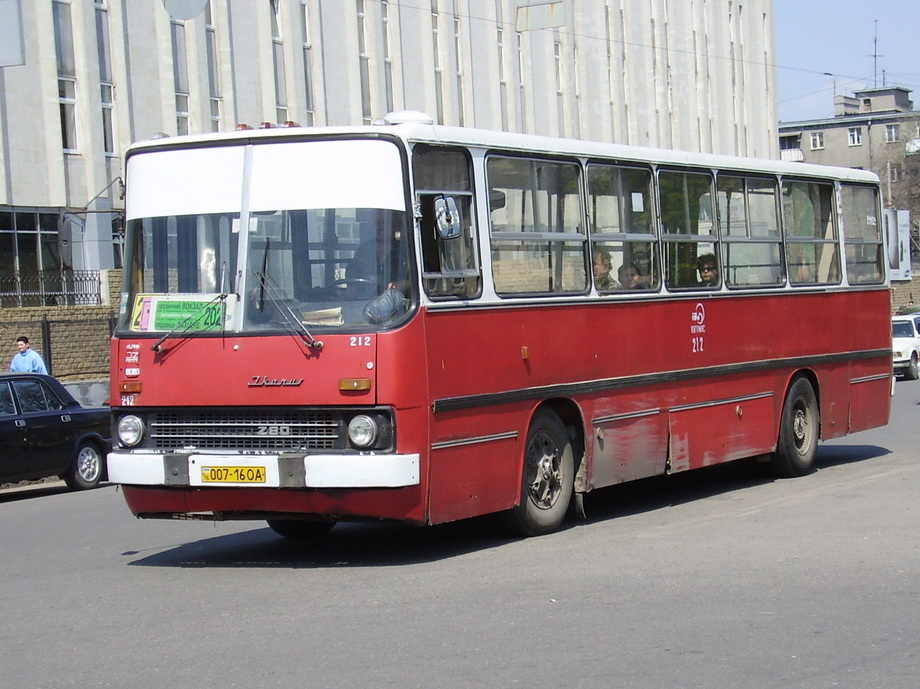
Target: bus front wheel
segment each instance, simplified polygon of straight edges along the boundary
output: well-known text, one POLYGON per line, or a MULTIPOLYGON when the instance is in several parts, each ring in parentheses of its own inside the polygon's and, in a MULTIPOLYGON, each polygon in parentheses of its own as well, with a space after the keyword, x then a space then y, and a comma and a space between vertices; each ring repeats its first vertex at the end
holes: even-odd
POLYGON ((574 462, 572 442, 561 419, 554 413, 542 409, 535 415, 529 428, 524 455, 522 487, 520 503, 511 511, 512 524, 516 531, 526 537, 552 532, 559 528, 564 520, 572 497, 574 484, 574 462))
POLYGON ((312 521, 292 519, 267 520, 268 526, 277 534, 285 538, 290 539, 303 540, 317 538, 324 536, 335 526, 336 522, 332 521, 312 521))
POLYGON ((784 403, 776 452, 771 456, 771 466, 774 474, 780 477, 792 477, 805 475, 813 471, 819 436, 819 410, 816 395, 810 382, 805 378, 799 378, 794 381, 787 394, 784 403))

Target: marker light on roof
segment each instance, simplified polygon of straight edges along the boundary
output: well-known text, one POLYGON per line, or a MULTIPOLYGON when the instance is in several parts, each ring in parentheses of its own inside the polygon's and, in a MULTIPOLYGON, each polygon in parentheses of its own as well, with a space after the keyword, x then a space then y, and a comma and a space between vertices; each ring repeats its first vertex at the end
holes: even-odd
POLYGON ((392 125, 397 124, 413 123, 418 124, 426 124, 430 125, 434 124, 433 118, 426 113, 418 111, 406 110, 388 113, 383 119, 384 123, 392 125))

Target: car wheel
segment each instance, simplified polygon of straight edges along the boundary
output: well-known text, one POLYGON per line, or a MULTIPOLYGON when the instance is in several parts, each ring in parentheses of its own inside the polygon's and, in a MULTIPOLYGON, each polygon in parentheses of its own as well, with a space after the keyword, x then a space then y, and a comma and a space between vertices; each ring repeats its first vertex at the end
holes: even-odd
POLYGON ((906 370, 905 377, 910 380, 917 380, 920 375, 920 364, 918 364, 918 358, 916 353, 914 353, 911 358, 910 362, 906 370))
POLYGON ((85 441, 78 446, 72 463, 64 479, 67 486, 73 490, 83 490, 95 487, 99 484, 102 475, 103 465, 103 459, 102 454, 97 446, 91 442, 85 441))

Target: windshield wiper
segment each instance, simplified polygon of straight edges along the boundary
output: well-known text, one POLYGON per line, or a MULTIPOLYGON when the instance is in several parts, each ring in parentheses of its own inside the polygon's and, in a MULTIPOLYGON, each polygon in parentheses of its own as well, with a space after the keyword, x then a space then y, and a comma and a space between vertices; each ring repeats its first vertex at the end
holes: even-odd
MULTIPOLYGON (((168 339, 176 334, 183 334, 187 332, 200 321, 207 311, 208 307, 218 303, 224 304, 230 293, 223 293, 216 296, 206 303, 202 305, 193 313, 175 327, 166 333, 151 346, 151 350, 158 353, 162 351, 161 345, 168 339)), ((224 326, 222 317, 221 330, 224 326)))
POLYGON ((278 310, 281 316, 290 328, 290 332, 299 336, 305 346, 318 350, 323 348, 323 342, 315 339, 297 315, 286 301, 281 291, 264 272, 258 272, 254 274, 258 278, 260 285, 260 298, 259 311, 263 311, 265 295, 278 310))

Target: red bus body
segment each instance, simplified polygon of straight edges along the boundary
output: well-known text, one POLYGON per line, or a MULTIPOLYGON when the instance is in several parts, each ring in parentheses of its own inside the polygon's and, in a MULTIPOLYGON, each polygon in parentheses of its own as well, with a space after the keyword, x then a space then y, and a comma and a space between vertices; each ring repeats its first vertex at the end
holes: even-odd
POLYGON ((436 524, 515 508, 522 500, 522 474, 529 427, 538 409, 551 409, 570 430, 577 460, 576 493, 646 477, 683 471, 776 451, 786 393, 795 378, 806 377, 818 398, 821 438, 829 439, 888 423, 892 382, 889 295, 886 283, 859 288, 663 294, 653 298, 582 298, 543 300, 530 304, 423 302, 400 327, 371 333, 322 333, 322 349, 306 347, 299 337, 284 333, 257 336, 233 332, 173 336, 155 348, 153 339, 122 332, 113 339, 111 354, 113 411, 172 409, 386 406, 393 409, 394 444, 400 455, 418 456, 418 481, 411 486, 271 487, 171 483, 167 467, 165 479, 144 484, 120 480, 129 509, 140 517, 238 519, 306 516, 339 520, 385 519, 420 524, 436 524))

